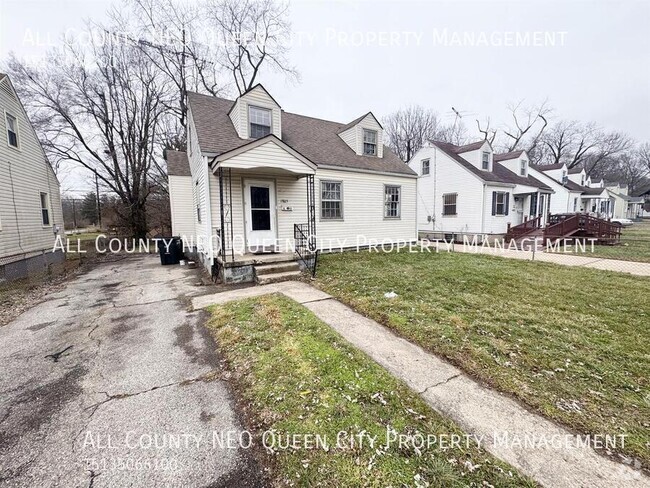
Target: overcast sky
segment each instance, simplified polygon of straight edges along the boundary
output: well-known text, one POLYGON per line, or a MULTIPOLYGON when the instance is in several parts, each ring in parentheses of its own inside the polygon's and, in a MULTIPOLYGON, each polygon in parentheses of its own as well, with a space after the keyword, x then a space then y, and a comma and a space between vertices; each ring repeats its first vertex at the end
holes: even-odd
MULTIPOLYGON (((650 141, 650 1, 426 1, 319 2, 294 0, 291 4, 291 19, 295 37, 290 59, 301 74, 300 82, 291 84, 271 73, 260 79, 285 110, 346 123, 371 109, 379 118, 405 105, 418 104, 435 109, 446 122, 452 122, 451 106, 463 112, 468 129, 475 130, 475 119, 488 116, 498 124, 506 121, 506 104, 522 100, 533 103, 548 99, 557 117, 595 122, 603 127, 624 131, 639 140, 650 141)), ((38 56, 68 28, 82 28, 83 17, 101 18, 110 1, 0 0, 0 57, 3 61, 11 50, 22 56, 38 56)))

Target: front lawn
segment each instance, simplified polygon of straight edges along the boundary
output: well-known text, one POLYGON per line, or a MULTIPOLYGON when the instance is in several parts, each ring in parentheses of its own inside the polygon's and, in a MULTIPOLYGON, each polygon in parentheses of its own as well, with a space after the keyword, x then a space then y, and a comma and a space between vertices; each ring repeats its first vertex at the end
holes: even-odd
POLYGON ((436 487, 535 486, 533 482, 521 476, 513 469, 473 445, 443 449, 438 445, 419 446, 420 435, 464 436, 455 425, 429 409, 420 397, 351 345, 304 307, 283 296, 273 295, 212 307, 210 327, 233 375, 236 387, 248 408, 256 435, 256 442, 272 449, 262 451, 271 468, 273 486, 374 487, 436 487), (412 438, 400 447, 394 442, 386 444, 387 427, 412 438), (292 447, 287 448, 287 436, 291 436, 292 447), (261 439, 263 431, 274 432, 261 439))
POLYGON ((537 411, 582 433, 628 435, 623 453, 639 458, 647 466, 650 462, 650 299, 650 279, 605 271, 458 253, 427 254, 349 253, 323 255, 319 263, 317 286, 428 350, 445 357, 475 377, 517 398, 537 411), (385 298, 384 294, 391 291, 398 295, 394 298, 385 298))

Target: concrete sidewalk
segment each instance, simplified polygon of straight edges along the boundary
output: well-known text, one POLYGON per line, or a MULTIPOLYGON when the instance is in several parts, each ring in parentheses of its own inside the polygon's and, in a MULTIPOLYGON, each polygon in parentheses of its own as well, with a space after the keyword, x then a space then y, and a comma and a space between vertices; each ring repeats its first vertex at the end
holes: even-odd
MULTIPOLYGON (((483 254, 513 259, 530 260, 553 263, 568 266, 584 267, 617 272, 622 272, 640 276, 650 276, 650 263, 602 258, 589 256, 589 253, 579 255, 574 254, 551 253, 540 251, 535 252, 515 250, 488 248, 460 244, 456 244, 449 250, 453 252, 460 252, 472 254, 483 254)), ((444 245, 438 247, 440 252, 447 252, 447 247, 444 245)))
POLYGON ((531 413, 514 400, 481 385, 447 362, 398 336, 376 322, 358 314, 329 295, 302 282, 285 282, 270 285, 247 288, 193 298, 192 303, 196 310, 212 305, 272 293, 281 293, 302 304, 353 344, 422 396, 433 409, 454 421, 468 433, 483 437, 483 446, 491 453, 547 487, 650 487, 650 480, 638 471, 600 455, 590 448, 578 446, 569 431, 538 415, 531 413), (548 446, 531 448, 516 443, 525 439, 548 440, 548 446), (553 439, 562 439, 562 447, 552 447, 553 439), (506 435, 509 441, 501 442, 506 435))

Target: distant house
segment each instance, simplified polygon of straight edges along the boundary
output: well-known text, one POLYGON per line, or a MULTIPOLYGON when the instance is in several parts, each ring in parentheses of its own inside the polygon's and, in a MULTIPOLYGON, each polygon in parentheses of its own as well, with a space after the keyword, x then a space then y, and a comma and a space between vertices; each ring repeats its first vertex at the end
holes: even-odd
POLYGON ((172 224, 175 233, 183 234, 193 230, 197 257, 205 267, 226 281, 249 281, 269 271, 260 263, 274 261, 274 271, 294 269, 292 262, 317 249, 323 250, 416 240, 416 193, 417 175, 384 144, 384 129, 371 111, 348 123, 341 123, 285 112, 263 86, 258 84, 235 100, 231 100, 193 93, 189 94, 187 154, 168 154, 172 224))
POLYGON ((66 257, 62 251, 53 252, 56 235, 64 233, 59 181, 47 159, 24 109, 8 76, 0 73, 0 128, 2 132, 0 139, 0 283, 46 271, 50 265, 64 261, 66 257))
POLYGON ((495 238, 505 235, 509 227, 537 217, 544 221, 548 213, 553 189, 529 173, 529 160, 525 151, 496 155, 488 141, 480 141, 468 145, 458 146, 442 142, 432 142, 418 151, 409 162, 409 166, 420 175, 418 186, 418 228, 421 233, 434 237, 462 239, 461 235, 477 235, 495 238))

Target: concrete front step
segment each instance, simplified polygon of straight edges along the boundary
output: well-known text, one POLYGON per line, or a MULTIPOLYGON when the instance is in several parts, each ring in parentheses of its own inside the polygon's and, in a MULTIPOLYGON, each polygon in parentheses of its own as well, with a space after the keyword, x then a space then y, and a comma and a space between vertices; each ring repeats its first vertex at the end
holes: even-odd
POLYGON ((263 285, 285 281, 298 279, 301 275, 301 271, 297 270, 296 271, 292 271, 273 273, 260 275, 256 275, 256 280, 258 284, 263 285))
POLYGON ((299 264, 295 261, 289 261, 291 262, 273 263, 261 265, 256 265, 255 270, 256 276, 287 272, 292 271, 299 271, 300 269, 299 264))

